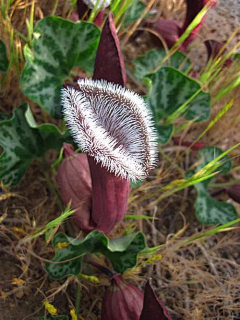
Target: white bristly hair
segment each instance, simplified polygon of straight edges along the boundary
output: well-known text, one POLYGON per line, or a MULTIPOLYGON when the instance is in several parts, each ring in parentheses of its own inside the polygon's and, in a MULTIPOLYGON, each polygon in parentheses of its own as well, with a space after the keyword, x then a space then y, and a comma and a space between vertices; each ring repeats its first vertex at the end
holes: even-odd
POLYGON ((111 2, 111 0, 83 0, 84 3, 91 9, 93 9, 96 5, 97 3, 97 10, 102 9, 103 9, 109 6, 111 2))
POLYGON ((62 96, 63 112, 68 126, 77 144, 83 151, 93 157, 111 172, 118 176, 134 180, 138 179, 142 179, 148 174, 149 170, 155 166, 157 158, 157 138, 150 112, 143 98, 137 94, 121 86, 102 80, 82 79, 78 81, 79 90, 77 90, 70 86, 62 90, 62 96))

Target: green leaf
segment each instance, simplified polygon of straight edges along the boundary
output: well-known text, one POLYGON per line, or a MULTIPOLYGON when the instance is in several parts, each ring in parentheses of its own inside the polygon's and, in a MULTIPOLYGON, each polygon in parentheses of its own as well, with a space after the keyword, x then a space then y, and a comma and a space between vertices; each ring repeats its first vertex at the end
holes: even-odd
POLYGON ((9 64, 8 57, 7 59, 6 47, 3 41, 1 39, 0 41, 0 74, 1 72, 3 73, 7 72, 7 71, 9 64))
POLYGON ((168 143, 169 139, 170 140, 174 130, 174 126, 171 124, 167 125, 158 125, 156 126, 158 134, 158 142, 160 145, 164 145, 168 143))
POLYGON ((134 182, 130 180, 130 186, 133 188, 137 188, 145 183, 144 182, 143 180, 138 180, 135 182, 134 182))
POLYGON ((6 120, 8 120, 12 117, 8 115, 9 114, 1 113, 0 116, 0 122, 6 120))
POLYGON ((202 190, 198 192, 198 195, 194 205, 195 206, 196 214, 197 217, 200 222, 206 224, 224 224, 236 219, 237 217, 237 212, 235 208, 232 204, 218 201, 213 198, 209 195, 207 191, 202 190))
POLYGON ((39 318, 37 319, 40 320, 69 320, 69 318, 67 316, 63 315, 57 316, 53 316, 50 314, 47 315, 39 318))
POLYGON ((26 103, 14 110, 14 111, 11 119, 0 122, 0 144, 4 149, 3 153, 0 156, 0 178, 5 184, 10 183, 14 185, 18 184, 22 178, 31 162, 36 158, 43 157, 47 150, 51 149, 60 150, 64 142, 69 140, 70 136, 68 131, 62 133, 54 124, 46 124, 38 126, 31 126, 28 121, 30 117, 31 112, 26 103))
POLYGON ((61 279, 69 275, 78 275, 81 269, 81 260, 83 255, 87 253, 101 253, 107 257, 111 262, 113 267, 116 272, 122 273, 128 269, 133 267, 136 265, 138 253, 145 248, 145 236, 140 232, 113 240, 109 240, 103 232, 93 231, 83 239, 78 240, 68 237, 63 232, 56 235, 53 240, 53 245, 56 250, 56 253, 53 262, 61 262, 63 263, 46 263, 45 267, 50 277, 54 279, 61 279), (67 244, 67 247, 57 249, 59 247, 59 243, 67 244), (67 260, 71 260, 72 261, 63 262, 67 260))
MULTIPOLYGON (((124 21, 123 26, 125 27, 130 24, 135 22, 138 18, 139 19, 146 7, 146 4, 141 1, 137 0, 134 0, 133 2, 126 12, 124 17, 124 21)), ((148 14, 147 16, 152 16, 148 14)))
MULTIPOLYGON (((208 146, 198 151, 198 153, 200 157, 200 161, 196 171, 198 171, 204 167, 206 165, 210 163, 224 152, 219 148, 212 146, 208 146)), ((220 175, 221 174, 225 174, 231 170, 232 164, 230 157, 227 155, 220 160, 222 164, 220 167, 218 167, 216 171, 218 171, 220 175)), ((207 188, 209 183, 213 178, 201 182, 201 183, 205 188, 207 188)), ((200 184, 196 184, 196 188, 201 188, 200 184)))
MULTIPOLYGON (((148 74, 146 79, 149 87, 149 95, 145 98, 153 113, 155 121, 158 125, 159 121, 173 114, 177 110, 200 89, 200 85, 194 80, 188 77, 181 72, 171 67, 161 67, 156 73, 148 74)), ((206 92, 201 91, 189 104, 186 116, 188 120, 197 118, 197 121, 204 121, 208 119, 210 114, 210 94, 206 92)))
POLYGON ((26 46, 24 51, 26 60, 26 65, 22 72, 20 81, 22 90, 25 95, 32 100, 37 103, 45 110, 53 116, 59 118, 62 116, 61 111, 61 91, 63 83, 69 76, 72 68, 77 66, 82 68, 89 72, 93 71, 95 57, 100 35, 100 30, 93 24, 88 22, 82 21, 76 23, 57 17, 45 17, 45 18, 38 22, 34 30, 34 39, 32 43, 32 49, 26 46))
MULTIPOLYGON (((207 190, 209 183, 214 177, 201 182, 194 185, 197 191, 197 198, 194 205, 195 207, 197 217, 200 222, 206 224, 224 224, 229 222, 237 218, 237 213, 235 208, 232 204, 218 201, 211 197, 207 190)), ((202 149, 198 151, 200 158, 199 164, 195 171, 197 172, 222 154, 224 154, 222 150, 216 147, 209 146, 202 149)), ((221 174, 225 174, 230 171, 232 165, 230 157, 227 155, 220 160, 220 166, 215 170, 221 174)), ((189 176, 193 173, 196 173, 192 171, 187 173, 187 176, 189 176)))
MULTIPOLYGON (((166 51, 163 49, 153 49, 148 51, 145 55, 139 57, 134 60, 133 63, 135 67, 134 75, 139 82, 142 82, 145 76, 150 73, 159 65, 162 60, 166 55, 166 51)), ((189 59, 187 59, 186 55, 180 51, 176 51, 169 59, 169 60, 164 63, 163 66, 171 66, 177 69, 181 68, 182 72, 184 72, 189 68, 191 64, 189 59)))

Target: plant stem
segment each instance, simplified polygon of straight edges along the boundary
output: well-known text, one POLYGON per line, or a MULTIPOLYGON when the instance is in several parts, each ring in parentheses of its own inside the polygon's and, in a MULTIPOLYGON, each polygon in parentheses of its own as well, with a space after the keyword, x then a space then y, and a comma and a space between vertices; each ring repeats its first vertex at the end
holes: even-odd
POLYGON ((48 172, 46 171, 44 171, 45 178, 49 187, 50 190, 55 197, 57 203, 61 211, 62 210, 64 209, 64 208, 57 191, 56 190, 54 184, 52 182, 48 172))
POLYGON ((81 278, 79 274, 78 279, 77 295, 76 299, 75 310, 77 317, 79 314, 80 306, 81 296, 82 291, 81 293, 82 288, 81 283, 81 278))
POLYGON ((85 262, 97 268, 103 273, 109 276, 110 277, 112 277, 114 274, 115 273, 107 268, 108 267, 103 266, 100 264, 94 261, 90 260, 86 260, 85 262))
MULTIPOLYGON (((64 208, 63 204, 55 187, 51 180, 49 173, 45 170, 44 171, 45 178, 47 182, 47 183, 52 194, 55 196, 56 202, 60 210, 63 211, 64 209, 64 208)), ((70 236, 74 237, 75 235, 72 225, 70 220, 67 220, 66 223, 67 229, 69 233, 70 236)))

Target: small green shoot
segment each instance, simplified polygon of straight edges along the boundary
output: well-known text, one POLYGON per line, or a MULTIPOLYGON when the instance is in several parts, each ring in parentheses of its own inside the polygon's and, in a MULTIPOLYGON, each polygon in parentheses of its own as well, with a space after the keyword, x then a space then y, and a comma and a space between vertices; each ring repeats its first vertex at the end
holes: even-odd
POLYGON ((45 239, 48 245, 48 243, 49 243, 59 227, 67 218, 75 212, 75 210, 70 210, 71 208, 71 203, 69 203, 62 214, 57 218, 53 220, 48 223, 43 227, 34 232, 33 234, 24 239, 24 242, 26 242, 33 239, 45 234, 45 239))

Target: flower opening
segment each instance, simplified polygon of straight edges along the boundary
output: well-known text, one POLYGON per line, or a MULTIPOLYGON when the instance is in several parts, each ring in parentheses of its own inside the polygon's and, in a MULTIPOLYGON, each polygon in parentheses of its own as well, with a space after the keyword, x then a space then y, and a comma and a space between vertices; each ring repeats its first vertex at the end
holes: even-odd
POLYGON ((78 145, 89 155, 93 157, 111 172, 118 176, 134 180, 139 179, 143 179, 154 166, 156 162, 157 154, 157 138, 150 112, 142 98, 137 94, 127 89, 115 84, 102 80, 81 79, 78 82, 79 89, 68 87, 62 90, 63 111, 67 123, 78 145))

